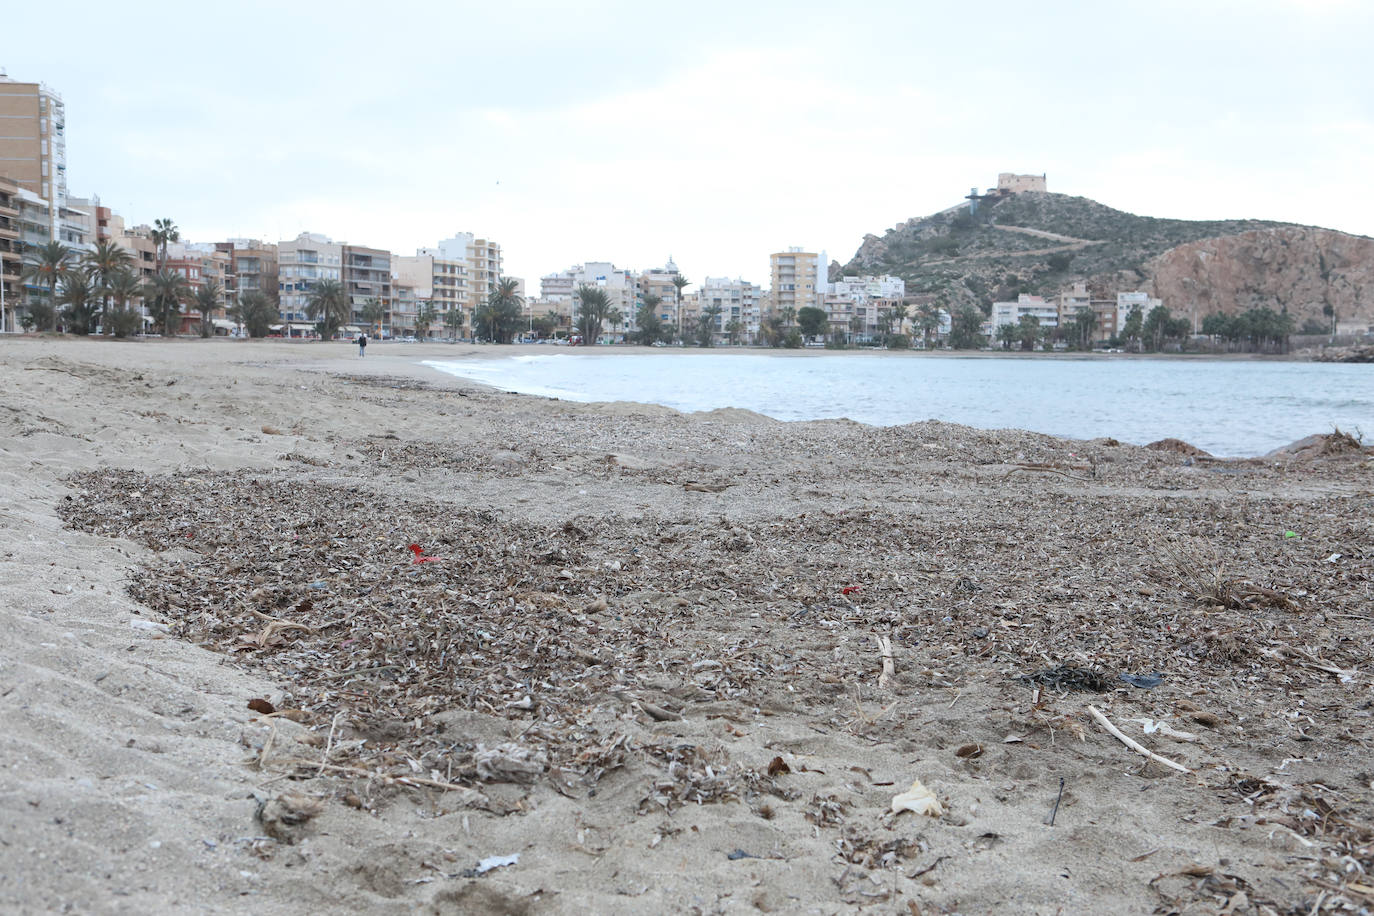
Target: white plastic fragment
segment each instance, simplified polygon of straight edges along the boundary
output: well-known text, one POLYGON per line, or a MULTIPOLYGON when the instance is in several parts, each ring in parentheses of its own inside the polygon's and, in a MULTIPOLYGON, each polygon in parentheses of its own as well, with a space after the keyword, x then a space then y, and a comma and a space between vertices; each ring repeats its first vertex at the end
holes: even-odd
POLYGON ((942 816, 945 810, 931 790, 923 785, 920 780, 916 778, 907 791, 894 796, 891 809, 894 814, 900 814, 903 810, 934 817, 942 816))
POLYGON ((513 865, 518 863, 519 859, 519 852, 504 856, 492 856, 484 859, 479 862, 476 868, 477 874, 483 874, 497 868, 513 865))

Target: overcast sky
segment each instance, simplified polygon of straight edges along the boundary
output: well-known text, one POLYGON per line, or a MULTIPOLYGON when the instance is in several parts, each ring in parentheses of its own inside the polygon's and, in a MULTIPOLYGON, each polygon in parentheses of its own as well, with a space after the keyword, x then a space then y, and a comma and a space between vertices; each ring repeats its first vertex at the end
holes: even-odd
POLYGON ((508 273, 528 280, 591 259, 643 270, 673 257, 688 277, 741 276, 766 285, 769 253, 796 244, 847 262, 866 234, 949 206, 1002 171, 1048 174, 1049 188, 1145 215, 1191 218, 1267 217, 1374 235, 1374 71, 1368 62, 1374 4, 1363 0, 1118 0, 1114 2, 692 2, 481 2, 100 3, 29 4, 5 9, 4 30, 0 64, 13 79, 46 81, 67 104, 69 177, 72 195, 97 194, 133 224, 171 216, 192 242, 244 236, 278 240, 309 230, 403 254, 462 230, 501 242, 508 273))

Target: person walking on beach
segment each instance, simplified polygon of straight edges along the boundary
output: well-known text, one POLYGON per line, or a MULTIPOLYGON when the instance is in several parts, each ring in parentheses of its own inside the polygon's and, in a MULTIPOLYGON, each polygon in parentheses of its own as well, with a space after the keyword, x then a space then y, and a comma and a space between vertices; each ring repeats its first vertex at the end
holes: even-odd
POLYGON ((367 337, 365 333, 360 333, 358 338, 359 352, 359 357, 364 357, 367 344, 367 337))

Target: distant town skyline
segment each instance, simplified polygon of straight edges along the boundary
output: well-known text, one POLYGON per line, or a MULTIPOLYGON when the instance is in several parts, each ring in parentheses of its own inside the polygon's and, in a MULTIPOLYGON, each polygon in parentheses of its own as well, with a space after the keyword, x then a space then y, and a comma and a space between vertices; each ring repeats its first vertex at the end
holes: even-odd
MULTIPOLYGON (((536 286, 541 275, 595 259, 642 271, 674 259, 692 281, 711 275, 766 281, 769 253, 800 245, 845 263, 867 234, 955 204, 970 186, 988 187, 1001 171, 1048 173, 1049 188, 1145 215, 1191 219, 1257 217, 1374 235, 1374 215, 1357 189, 1374 164, 1374 99, 1361 48, 1374 20, 1368 5, 1342 1, 1167 2, 1096 5, 983 2, 944 8, 870 2, 839 13, 832 4, 696 4, 690 14, 629 3, 467 5, 237 4, 229 16, 153 1, 136 14, 78 1, 53 41, 13 41, 0 50, 0 66, 14 79, 44 82, 63 95, 67 110, 70 194, 96 194, 133 224, 171 216, 190 240, 254 237, 277 242, 307 230, 405 255, 462 230, 501 240, 507 273, 536 286)), ((6 12, 10 35, 52 35, 50 16, 32 3, 6 12)))

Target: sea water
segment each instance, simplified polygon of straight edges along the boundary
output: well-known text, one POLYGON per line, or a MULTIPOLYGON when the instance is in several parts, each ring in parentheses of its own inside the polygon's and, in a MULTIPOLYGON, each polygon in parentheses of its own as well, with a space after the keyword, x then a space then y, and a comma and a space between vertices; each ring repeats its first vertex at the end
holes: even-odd
POLYGON ((688 412, 730 407, 747 409, 784 421, 845 418, 872 425, 895 425, 934 419, 986 429, 1015 428, 1080 439, 1108 436, 1137 445, 1175 436, 1219 456, 1256 456, 1305 436, 1335 429, 1374 437, 1374 367, 1354 364, 1202 359, 957 357, 892 354, 811 353, 776 355, 743 352, 679 351, 644 355, 590 351, 426 362, 430 367, 509 391, 580 401, 631 401, 660 404, 688 412))

